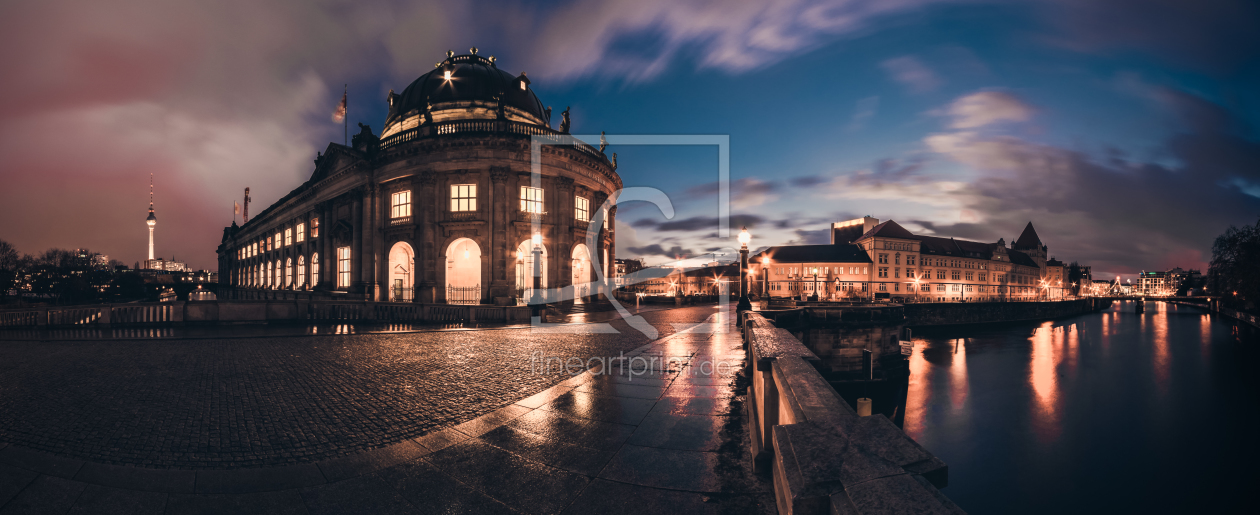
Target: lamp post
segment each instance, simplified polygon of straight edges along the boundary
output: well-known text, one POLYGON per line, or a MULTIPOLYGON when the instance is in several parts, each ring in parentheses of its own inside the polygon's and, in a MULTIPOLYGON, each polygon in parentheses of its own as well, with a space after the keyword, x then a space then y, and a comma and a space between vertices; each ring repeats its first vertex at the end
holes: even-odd
POLYGON ((919 300, 919 294, 920 286, 919 288, 920 280, 917 276, 913 283, 913 286, 915 290, 915 294, 916 304, 919 300))
POLYGON ((532 248, 533 264, 532 268, 533 280, 533 285, 530 302, 533 307, 534 314, 536 317, 541 310, 541 305, 543 302, 541 290, 541 276, 542 272, 541 265, 541 257, 542 253, 541 242, 541 234, 536 232, 532 235, 533 250, 532 248))
POLYGON ((767 256, 763 256, 761 261, 762 261, 763 282, 762 283, 762 297, 768 303, 763 305, 763 307, 768 307, 769 298, 768 281, 770 258, 767 256))
POLYGON ((737 304, 737 313, 752 310, 751 303, 747 295, 748 286, 746 276, 748 265, 748 247, 751 237, 745 226, 738 235, 738 240, 741 244, 740 255, 740 297, 737 304))
POLYGON ((818 267, 814 266, 811 270, 813 277, 813 290, 812 301, 816 302, 819 301, 820 297, 818 290, 818 286, 817 282, 819 271, 818 267))

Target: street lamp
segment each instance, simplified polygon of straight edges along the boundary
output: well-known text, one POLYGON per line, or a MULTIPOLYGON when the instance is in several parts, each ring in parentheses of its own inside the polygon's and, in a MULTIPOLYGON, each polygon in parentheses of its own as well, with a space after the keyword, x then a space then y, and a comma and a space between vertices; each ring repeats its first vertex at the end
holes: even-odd
POLYGON ((740 297, 737 306, 737 313, 753 309, 747 295, 747 280, 745 276, 748 265, 748 244, 751 239, 751 237, 745 226, 738 235, 738 240, 741 244, 740 255, 740 297))
POLYGON ((915 295, 916 303, 918 302, 919 298, 919 293, 920 287, 919 289, 920 278, 916 277, 913 283, 913 286, 915 290, 915 295))
POLYGON ((817 282, 819 271, 818 267, 814 266, 816 267, 812 267, 813 283, 813 295, 812 301, 816 302, 820 299, 817 282))
POLYGON ((532 248, 533 264, 532 268, 533 278, 533 289, 531 297, 530 304, 534 306, 535 316, 540 310, 540 306, 543 302, 541 288, 541 274, 542 276, 541 261, 542 250, 541 246, 542 238, 540 233, 536 232, 532 235, 533 250, 532 248))
MULTIPOLYGON (((768 279, 770 259, 768 256, 763 256, 761 260, 762 262, 763 279, 762 286, 762 298, 768 303, 770 294, 768 292, 768 279)), ((769 306, 766 304, 762 306, 769 306)))

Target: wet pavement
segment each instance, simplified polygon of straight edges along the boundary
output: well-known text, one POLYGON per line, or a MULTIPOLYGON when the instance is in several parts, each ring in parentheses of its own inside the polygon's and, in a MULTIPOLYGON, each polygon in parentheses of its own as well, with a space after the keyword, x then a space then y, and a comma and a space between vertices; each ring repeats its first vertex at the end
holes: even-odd
POLYGON ((40 342, 0 342, 0 502, 0 512, 196 513, 239 512, 270 513, 638 513, 642 512, 767 513, 774 511, 770 484, 749 471, 740 371, 745 356, 737 334, 725 315, 703 306, 644 314, 665 335, 654 342, 614 321, 621 334, 532 333, 524 329, 405 334, 155 342, 40 342), (91 406, 92 392, 107 384, 100 407, 91 406), (61 415, 40 414, 39 401, 53 404, 44 410, 61 415), (39 376, 61 368, 59 380, 39 376), (181 402, 199 408, 181 411, 181 402), (589 359, 622 356, 625 360, 589 359))

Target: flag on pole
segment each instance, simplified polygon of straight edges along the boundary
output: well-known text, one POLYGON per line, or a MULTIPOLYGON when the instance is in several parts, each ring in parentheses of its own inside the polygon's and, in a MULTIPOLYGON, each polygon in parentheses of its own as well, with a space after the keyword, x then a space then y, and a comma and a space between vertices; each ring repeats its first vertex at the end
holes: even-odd
POLYGON ((240 205, 238 202, 234 201, 234 215, 239 214, 240 214, 240 205))
POLYGON ((332 117, 333 121, 340 122, 344 120, 346 115, 347 107, 347 101, 346 92, 343 91, 343 96, 338 106, 334 112, 332 117))

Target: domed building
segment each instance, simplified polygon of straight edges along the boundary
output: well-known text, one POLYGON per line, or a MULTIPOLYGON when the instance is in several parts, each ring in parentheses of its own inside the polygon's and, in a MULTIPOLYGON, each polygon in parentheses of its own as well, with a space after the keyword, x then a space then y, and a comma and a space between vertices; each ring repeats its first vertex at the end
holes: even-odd
POLYGON ((606 273, 615 251, 613 228, 616 208, 607 200, 623 186, 614 164, 602 151, 569 136, 567 108, 558 130, 552 128, 552 112, 536 96, 525 73, 514 75, 498 68, 494 57, 481 57, 475 48, 467 56, 448 52, 447 57, 401 92, 387 94, 388 114, 379 138, 364 124, 348 146, 332 143, 317 157, 311 178, 243 224, 227 227, 218 250, 220 279, 228 293, 219 298, 252 299, 343 299, 435 303, 513 303, 532 295, 534 256, 539 256, 543 288, 576 287, 577 296, 595 294, 586 284, 598 279, 591 268, 598 263, 606 273), (602 211, 603 223, 592 223, 602 211))

